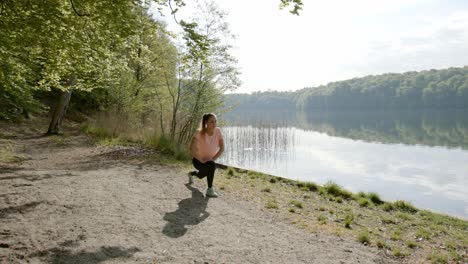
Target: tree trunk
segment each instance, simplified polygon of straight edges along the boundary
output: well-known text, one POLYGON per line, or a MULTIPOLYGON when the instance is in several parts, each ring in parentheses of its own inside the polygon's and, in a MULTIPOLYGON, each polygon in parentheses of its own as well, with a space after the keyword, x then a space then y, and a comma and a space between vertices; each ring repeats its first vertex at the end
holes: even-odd
MULTIPOLYGON (((71 98, 72 91, 70 88, 66 91, 62 91, 59 98, 59 101, 56 107, 54 112, 48 129, 47 134, 59 134, 59 131, 63 118, 64 117, 71 98)), ((69 87, 73 86, 74 82, 74 78, 73 77, 69 79, 68 84, 69 87)))

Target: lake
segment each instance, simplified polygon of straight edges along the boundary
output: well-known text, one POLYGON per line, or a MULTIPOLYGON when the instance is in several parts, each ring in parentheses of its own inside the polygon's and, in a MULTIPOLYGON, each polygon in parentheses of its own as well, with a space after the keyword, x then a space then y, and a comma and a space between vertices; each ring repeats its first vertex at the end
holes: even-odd
POLYGON ((376 192, 386 201, 403 200, 408 201, 417 207, 468 219, 468 112, 458 111, 416 111, 380 112, 372 111, 320 112, 310 113, 274 110, 262 112, 234 111, 219 118, 225 123, 222 129, 227 149, 218 162, 228 165, 253 170, 300 181, 311 181, 322 185, 331 181, 353 192, 376 192))

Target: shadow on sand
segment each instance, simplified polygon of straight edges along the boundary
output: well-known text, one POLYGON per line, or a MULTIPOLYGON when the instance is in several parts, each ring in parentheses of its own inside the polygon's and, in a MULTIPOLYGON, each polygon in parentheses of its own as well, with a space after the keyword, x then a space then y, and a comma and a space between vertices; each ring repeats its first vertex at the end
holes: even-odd
POLYGON ((37 206, 42 203, 44 203, 41 201, 39 202, 32 202, 17 206, 12 206, 5 208, 0 208, 0 219, 5 218, 12 214, 22 214, 28 211, 32 210, 37 206))
POLYGON ((111 247, 103 246, 98 250, 94 252, 90 252, 82 251, 75 253, 68 249, 62 248, 54 248, 42 251, 37 252, 28 256, 33 257, 47 258, 49 262, 54 264, 65 263, 80 263, 95 264, 107 261, 111 259, 120 258, 129 258, 135 253, 141 250, 134 247, 126 249, 119 247, 111 247))
POLYGON ((188 231, 186 225, 196 225, 200 223, 206 219, 210 215, 206 210, 207 204, 209 198, 205 197, 202 192, 188 184, 184 184, 192 193, 192 197, 181 200, 178 204, 179 208, 175 211, 166 213, 163 219, 167 221, 167 222, 162 232, 167 236, 173 238, 177 238, 182 236, 188 231))

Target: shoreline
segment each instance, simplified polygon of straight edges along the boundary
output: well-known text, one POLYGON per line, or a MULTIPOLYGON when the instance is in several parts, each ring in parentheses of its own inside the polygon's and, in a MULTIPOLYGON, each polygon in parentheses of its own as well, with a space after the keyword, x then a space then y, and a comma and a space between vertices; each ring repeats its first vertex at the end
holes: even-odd
MULTIPOLYGON (((287 178, 282 176, 274 175, 257 171, 244 168, 227 165, 226 164, 216 163, 217 168, 224 170, 229 170, 227 169, 232 168, 234 170, 239 173, 248 173, 250 172, 257 173, 265 175, 269 177, 273 177, 281 179, 284 181, 301 182, 301 181, 296 180, 287 178)), ((415 207, 419 210, 426 210, 436 214, 439 214, 444 216, 456 218, 460 220, 467 221, 468 221, 468 216, 454 215, 439 211, 429 208, 423 208, 415 207)), ((382 202, 387 202, 392 203, 399 200, 386 200, 382 202)), ((310 182, 315 185, 320 186, 322 186, 314 182, 310 182)), ((407 203, 411 203, 410 202, 402 200, 407 203)), ((356 192, 352 194, 356 195, 356 192)))

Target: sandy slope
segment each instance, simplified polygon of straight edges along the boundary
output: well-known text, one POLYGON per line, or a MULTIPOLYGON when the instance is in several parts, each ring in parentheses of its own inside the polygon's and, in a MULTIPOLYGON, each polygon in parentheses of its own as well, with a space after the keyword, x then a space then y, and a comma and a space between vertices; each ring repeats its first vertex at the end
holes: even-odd
POLYGON ((27 159, 19 164, 0 164, 0 263, 397 263, 375 248, 367 247, 351 239, 310 233, 283 222, 267 210, 261 210, 258 204, 244 200, 232 193, 225 193, 218 199, 206 199, 204 195, 206 183, 199 180, 192 186, 187 185, 186 172, 179 168, 146 161, 140 158, 147 151, 136 148, 106 148, 93 146, 84 135, 72 135, 62 142, 45 137, 27 138, 12 138, 16 149, 27 159))

